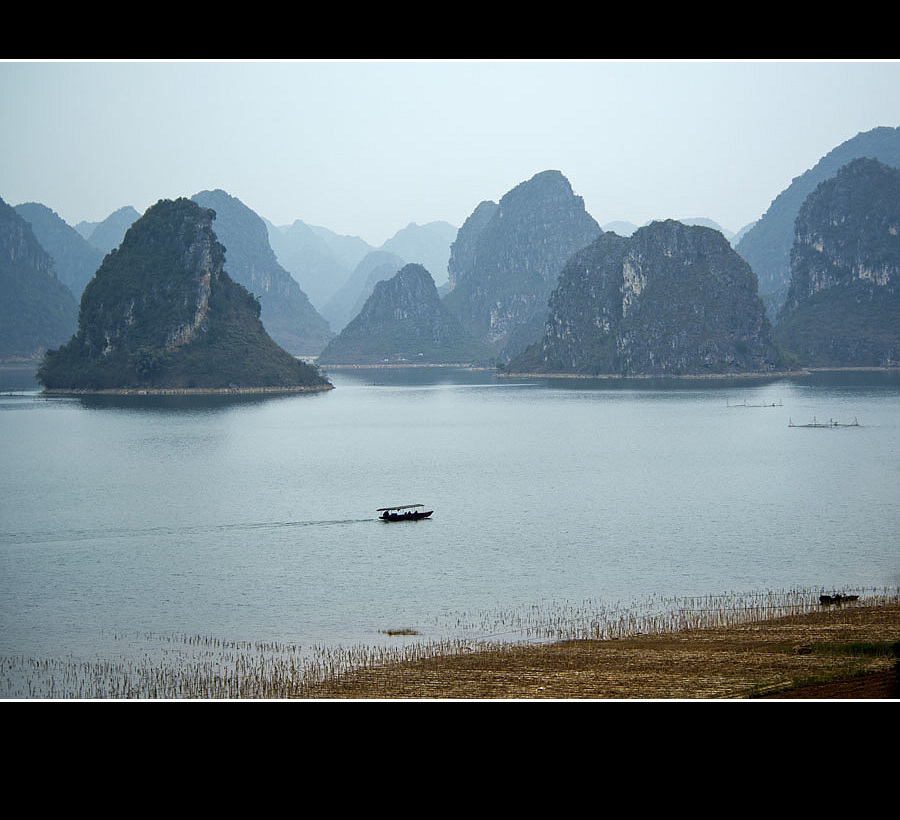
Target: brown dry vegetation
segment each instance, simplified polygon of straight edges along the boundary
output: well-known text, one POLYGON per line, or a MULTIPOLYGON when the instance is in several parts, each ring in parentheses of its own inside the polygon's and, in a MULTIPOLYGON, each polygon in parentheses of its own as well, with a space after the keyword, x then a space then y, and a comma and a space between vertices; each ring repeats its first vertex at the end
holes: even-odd
POLYGON ((695 699, 745 698, 890 699, 898 698, 897 658, 889 649, 900 640, 900 603, 875 606, 847 606, 749 624, 609 640, 574 640, 539 646, 515 646, 397 663, 354 671, 312 687, 305 697, 341 699, 695 699), (861 646, 879 645, 881 652, 860 652, 861 646))

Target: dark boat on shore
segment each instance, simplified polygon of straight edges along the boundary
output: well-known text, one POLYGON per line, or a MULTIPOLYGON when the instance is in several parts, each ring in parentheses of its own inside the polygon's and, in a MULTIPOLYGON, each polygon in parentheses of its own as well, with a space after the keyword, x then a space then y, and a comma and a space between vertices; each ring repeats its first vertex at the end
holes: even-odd
POLYGON ((376 511, 381 513, 380 520, 391 522, 398 521, 402 521, 419 520, 428 518, 433 514, 433 510, 421 510, 425 506, 419 503, 414 505, 404 505, 384 508, 380 508, 376 511))

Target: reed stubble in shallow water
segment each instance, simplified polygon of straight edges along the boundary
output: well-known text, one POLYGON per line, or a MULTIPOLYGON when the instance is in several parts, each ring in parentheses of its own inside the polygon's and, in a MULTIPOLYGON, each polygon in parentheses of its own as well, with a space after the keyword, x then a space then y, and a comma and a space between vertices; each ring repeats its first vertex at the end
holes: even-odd
POLYGON ((457 614, 454 629, 469 636, 433 641, 410 635, 401 645, 303 648, 300 644, 235 642, 200 636, 144 636, 145 655, 114 660, 0 658, 0 695, 7 698, 67 699, 497 698, 698 698, 747 697, 796 685, 891 668, 894 661, 888 648, 900 639, 900 595, 897 590, 858 591, 859 599, 843 606, 822 606, 818 589, 651 600, 613 608, 586 601, 576 605, 553 603, 521 612, 457 614), (867 653, 851 649, 864 643, 875 648, 867 653))
POLYGON ((617 639, 573 639, 540 646, 510 645, 474 653, 427 659, 383 669, 361 669, 324 683, 314 691, 315 696, 335 698, 578 699, 721 699, 775 697, 852 698, 896 698, 898 694, 898 638, 900 634, 900 605, 896 596, 889 599, 867 599, 863 605, 814 608, 770 619, 743 621, 732 616, 719 618, 719 625, 639 634, 617 639))

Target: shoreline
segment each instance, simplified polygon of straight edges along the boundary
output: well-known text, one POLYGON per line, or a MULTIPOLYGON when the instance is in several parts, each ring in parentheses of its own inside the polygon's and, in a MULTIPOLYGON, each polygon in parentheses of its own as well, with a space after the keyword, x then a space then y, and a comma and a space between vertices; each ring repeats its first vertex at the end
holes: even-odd
POLYGON ((900 664, 895 647, 900 606, 896 599, 881 602, 867 601, 844 607, 821 607, 812 611, 738 623, 603 639, 577 638, 536 645, 512 645, 390 662, 350 670, 311 686, 301 697, 332 700, 409 699, 493 700, 498 699, 604 700, 831 699, 896 700, 900 691, 900 664))
POLYGON ((680 380, 689 381, 707 381, 754 379, 775 379, 801 376, 810 374, 808 370, 798 370, 800 371, 737 373, 707 374, 635 374, 631 375, 609 374, 531 373, 497 373, 498 378, 566 379, 589 380, 622 381, 680 380))
POLYGON ((582 374, 559 372, 537 373, 497 372, 498 378, 529 378, 633 381, 638 380, 711 380, 772 379, 806 377, 817 373, 840 372, 871 372, 900 373, 900 367, 874 366, 862 366, 858 367, 806 367, 788 371, 693 374, 636 374, 624 376, 619 374, 582 374))
POLYGON ((343 370, 368 369, 403 370, 408 369, 447 368, 471 371, 493 371, 498 378, 602 380, 610 381, 661 380, 720 380, 743 379, 771 379, 804 377, 820 373, 861 372, 900 373, 900 367, 890 366, 803 367, 791 370, 724 373, 666 374, 592 374, 557 372, 536 373, 504 371, 492 366, 478 365, 463 363, 413 363, 388 363, 366 364, 352 363, 319 365, 322 369, 343 370))
POLYGON ((447 368, 476 371, 493 371, 497 369, 492 366, 481 366, 465 363, 413 363, 389 363, 355 364, 350 363, 342 364, 317 364, 320 368, 325 370, 332 369, 336 370, 345 369, 349 370, 356 369, 395 369, 399 370, 406 369, 447 368))
POLYGON ((268 394, 287 394, 317 392, 323 392, 334 389, 334 385, 329 384, 324 386, 268 387, 236 388, 119 388, 97 389, 65 388, 45 389, 41 391, 41 395, 46 396, 112 395, 117 396, 178 395, 245 395, 268 394))
MULTIPOLYGON (((637 620, 615 616, 601 630, 592 622, 586 634, 508 641, 501 636, 429 641, 399 647, 323 646, 310 657, 299 643, 231 641, 190 635, 179 636, 188 654, 179 657, 168 640, 163 655, 142 651, 132 658, 98 657, 92 662, 70 656, 45 659, 38 663, 24 655, 4 656, 6 699, 330 699, 459 699, 583 699, 632 700, 801 698, 832 699, 900 699, 900 598, 896 591, 872 589, 869 595, 848 596, 846 603, 823 603, 814 590, 780 600, 770 593, 715 603, 718 597, 673 599, 672 619, 662 622, 657 611, 637 620)), ((414 630, 378 631, 383 634, 419 634, 414 630)))

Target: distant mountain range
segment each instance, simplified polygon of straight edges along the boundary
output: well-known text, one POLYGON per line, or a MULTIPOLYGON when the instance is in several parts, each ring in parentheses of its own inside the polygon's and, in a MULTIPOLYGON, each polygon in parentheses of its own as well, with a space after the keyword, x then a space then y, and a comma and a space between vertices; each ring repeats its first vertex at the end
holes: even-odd
MULTIPOLYGON (((361 308, 376 282, 390 278, 409 260, 421 260, 436 269, 438 278, 445 283, 450 244, 457 230, 448 223, 436 222, 421 226, 411 223, 384 244, 384 250, 376 250, 357 237, 344 236, 298 221, 285 228, 275 228, 223 190, 199 192, 193 199, 217 211, 215 230, 228 249, 227 264, 231 274, 261 300, 263 324, 278 344, 296 355, 316 356, 334 335, 328 320, 340 331, 361 308), (308 282, 321 311, 300 285, 308 282), (391 265, 382 266, 389 257, 391 265)), ((51 257, 50 266, 54 276, 74 297, 68 308, 67 328, 74 330, 80 297, 107 254, 120 245, 127 231, 141 216, 132 206, 124 206, 99 223, 83 222, 72 228, 47 206, 39 203, 23 203, 14 209, 29 224, 36 239, 51 257)), ((0 359, 21 357, 28 346, 24 339, 0 351, 0 359)), ((61 342, 57 330, 48 327, 49 337, 61 342)), ((45 346, 35 345, 30 355, 40 356, 45 346)), ((22 298, 9 290, 9 304, 22 298)), ((7 326, 8 336, 16 324, 7 326)))
POLYGON ((54 271, 52 257, 39 243, 30 224, 12 207, 0 199, 0 361, 33 361, 42 356, 45 350, 58 346, 70 338, 77 326, 78 304, 69 288, 58 279, 54 271))
MULTIPOLYGON (((515 187, 498 202, 482 201, 464 223, 450 249, 448 290, 441 301, 426 269, 407 265, 386 282, 376 285, 370 297, 350 312, 355 316, 318 359, 323 364, 467 363, 508 365, 509 369, 538 371, 679 374, 699 369, 714 373, 772 370, 779 360, 752 272, 717 229, 671 221, 639 229, 618 225, 630 238, 600 229, 560 171, 546 171, 515 187), (604 267, 602 248, 615 249, 621 270, 604 285, 590 278, 586 285, 574 260, 587 259, 591 273, 604 267), (596 328, 628 313, 628 319, 605 342, 596 328), (562 329, 569 339, 539 342, 550 324, 562 329), (599 290, 610 295, 608 303, 594 298, 599 290), (612 355, 603 359, 596 348, 611 348, 612 355), (638 276, 628 290, 628 275, 638 276), (671 347, 673 333, 682 343, 671 347), (705 320, 696 321, 698 308, 705 320)), ((399 259, 378 251, 368 255, 358 268, 357 291, 370 268, 398 271, 399 259)), ((372 272, 369 282, 388 277, 381 272, 372 272)))
POLYGON ((47 206, 37 203, 26 203, 16 206, 15 210, 31 227, 40 244, 52 257, 54 271, 59 280, 65 284, 76 298, 80 298, 83 289, 96 272, 106 252, 91 243, 47 206))
MULTIPOLYGON (((299 221, 277 228, 224 191, 203 191, 193 198, 216 213, 213 228, 226 251, 225 270, 258 299, 266 332, 294 356, 317 356, 365 311, 380 282, 395 282, 389 293, 403 304, 402 283, 411 284, 413 276, 396 277, 411 264, 424 268, 444 308, 457 319, 470 337, 490 350, 489 360, 503 365, 547 338, 548 321, 563 316, 562 271, 581 252, 605 236, 633 241, 658 222, 639 228, 631 223, 597 224, 560 171, 543 171, 514 187, 497 202, 481 201, 459 230, 446 223, 409 224, 378 249, 359 239, 299 221)), ((9 228, 0 238, 12 264, 4 263, 0 300, 6 315, 0 359, 37 358, 77 324, 78 300, 109 254, 119 248, 128 229, 140 218, 135 209, 125 205, 100 223, 82 223, 72 228, 42 203, 24 203, 4 212, 9 228), (22 268, 23 224, 43 257, 30 253, 28 266, 22 268)), ((787 356, 798 347, 797 362, 814 355, 785 330, 786 315, 778 320, 794 278, 804 275, 791 261, 792 254, 806 259, 799 218, 801 209, 821 183, 832 179, 856 158, 874 158, 887 167, 900 168, 900 128, 884 127, 862 133, 834 149, 775 198, 763 218, 733 235, 706 218, 681 219, 675 224, 709 230, 722 237, 750 267, 778 341, 787 356)), ((825 324, 820 330, 837 338, 841 329, 825 324)), ((889 349, 874 357, 881 362, 895 360, 889 349)), ((752 312, 756 310, 742 295, 736 301, 752 312)), ((794 308, 803 307, 796 295, 791 297, 794 308)), ((871 297, 879 300, 886 291, 878 289, 871 297)))
POLYGON ((100 249, 104 254, 118 247, 128 229, 141 215, 131 206, 124 206, 99 223, 81 222, 74 227, 91 245, 100 249))
MULTIPOLYGON (((734 233, 708 218, 699 217, 697 218, 680 218, 676 220, 686 225, 695 225, 709 227, 720 232, 732 245, 736 245, 742 237, 755 223, 746 226, 736 233, 734 233)), ((607 223, 602 226, 604 232, 613 232, 621 236, 630 237, 640 226, 633 223, 621 221, 607 223)), ((652 223, 647 222, 645 226, 652 223)))
POLYGON ((457 228, 445 222, 434 222, 423 225, 411 223, 399 231, 379 248, 372 247, 359 238, 338 235, 324 228, 297 221, 291 225, 279 228, 269 224, 270 242, 280 262, 298 282, 314 306, 329 322, 333 332, 339 333, 361 308, 376 282, 391 278, 406 263, 420 264, 430 272, 438 286, 448 282, 447 269, 451 245, 457 234, 457 228), (383 269, 375 280, 370 279, 373 270, 388 258, 396 260, 392 269, 383 269))

